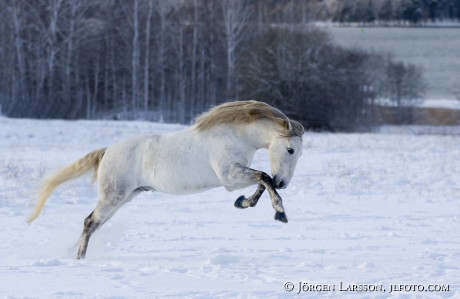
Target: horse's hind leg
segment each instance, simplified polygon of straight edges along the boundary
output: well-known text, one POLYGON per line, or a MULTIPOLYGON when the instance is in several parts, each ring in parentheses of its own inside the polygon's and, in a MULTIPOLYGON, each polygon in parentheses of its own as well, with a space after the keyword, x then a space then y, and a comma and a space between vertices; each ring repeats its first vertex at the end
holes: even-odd
POLYGON ((80 239, 80 244, 77 256, 77 259, 84 259, 86 255, 87 246, 88 246, 89 239, 94 231, 96 231, 99 226, 100 226, 100 222, 94 219, 93 217, 94 211, 85 219, 84 223, 84 227, 83 232, 80 239))
POLYGON ((234 206, 238 208, 242 208, 243 209, 249 207, 255 207, 262 194, 263 194, 266 188, 261 184, 259 184, 257 189, 254 194, 247 198, 243 195, 241 196, 235 201, 234 206))
POLYGON ((99 201, 98 205, 94 210, 84 221, 84 228, 81 236, 80 241, 79 249, 77 255, 77 259, 83 259, 85 258, 89 240, 92 234, 113 216, 120 207, 124 204, 128 202, 142 191, 142 189, 137 189, 125 197, 121 196, 114 197, 116 200, 108 202, 108 201, 104 199, 99 201))

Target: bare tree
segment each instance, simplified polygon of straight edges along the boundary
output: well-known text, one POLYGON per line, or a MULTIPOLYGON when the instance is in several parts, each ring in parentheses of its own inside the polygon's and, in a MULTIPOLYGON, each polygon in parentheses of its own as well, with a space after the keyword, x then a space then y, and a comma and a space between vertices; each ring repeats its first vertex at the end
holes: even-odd
POLYGON ((190 92, 189 96, 191 103, 189 108, 189 112, 188 119, 192 120, 195 114, 195 109, 194 109, 197 105, 200 97, 197 93, 197 65, 199 65, 198 54, 198 37, 200 25, 198 21, 198 11, 199 9, 198 4, 198 0, 194 0, 193 3, 192 12, 193 18, 191 22, 192 26, 192 36, 191 59, 190 82, 190 92))
POLYGON ((59 51, 57 42, 58 26, 58 18, 61 10, 62 0, 51 0, 50 4, 49 9, 51 9, 50 18, 48 27, 48 31, 46 34, 46 40, 47 44, 45 48, 48 55, 47 59, 48 71, 47 69, 48 77, 48 92, 47 96, 50 96, 49 91, 50 93, 54 86, 54 81, 56 57, 58 51, 59 51))
POLYGON ((138 76, 140 48, 139 41, 139 0, 133 0, 133 28, 132 51, 132 85, 131 90, 132 88, 131 110, 134 111, 139 107, 137 107, 138 101, 138 86, 139 76, 138 76))
POLYGON ((150 50, 151 46, 150 42, 151 32, 151 22, 153 10, 153 1, 148 1, 148 6, 146 19, 145 30, 145 42, 144 65, 144 94, 143 92, 144 99, 144 103, 143 108, 146 112, 149 108, 149 100, 150 92, 149 94, 150 86, 150 71, 149 73, 150 65, 150 50))
POLYGON ((26 101, 24 92, 26 89, 26 74, 25 57, 23 45, 22 34, 22 22, 23 24, 20 8, 18 8, 22 5, 22 1, 13 1, 10 5, 10 9, 13 21, 14 27, 14 40, 15 44, 16 56, 17 65, 19 74, 15 82, 19 86, 13 86, 13 94, 18 98, 17 101, 26 101))
POLYGON ((161 114, 160 122, 164 120, 164 113, 166 110, 166 86, 165 88, 166 80, 166 35, 167 25, 166 10, 166 6, 164 1, 157 1, 157 11, 159 19, 158 44, 157 65, 159 72, 159 95, 158 99, 159 101, 158 105, 158 109, 161 114))
POLYGON ((241 43, 245 41, 248 37, 250 28, 248 25, 249 21, 253 14, 253 9, 248 0, 223 0, 221 3, 224 26, 224 35, 226 50, 227 65, 226 88, 227 97, 228 96, 234 95, 235 81, 235 70, 237 59, 236 52, 241 43))
POLYGON ((412 115, 412 109, 422 97, 425 90, 424 80, 420 69, 413 65, 400 62, 395 62, 389 61, 387 66, 386 83, 384 86, 384 94, 395 104, 395 115, 397 124, 405 124, 413 122, 412 115))

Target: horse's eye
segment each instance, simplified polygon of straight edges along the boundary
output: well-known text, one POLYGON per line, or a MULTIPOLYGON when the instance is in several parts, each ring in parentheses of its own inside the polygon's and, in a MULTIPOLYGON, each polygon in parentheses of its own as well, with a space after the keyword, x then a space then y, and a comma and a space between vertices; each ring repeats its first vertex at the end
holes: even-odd
POLYGON ((294 153, 294 149, 290 148, 287 149, 288 153, 292 155, 294 153))

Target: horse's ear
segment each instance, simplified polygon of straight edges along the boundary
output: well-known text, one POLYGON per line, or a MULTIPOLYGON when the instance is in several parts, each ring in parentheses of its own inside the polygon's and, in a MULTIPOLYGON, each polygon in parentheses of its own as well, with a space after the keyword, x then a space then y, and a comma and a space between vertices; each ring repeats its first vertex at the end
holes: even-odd
POLYGON ((288 120, 284 120, 284 126, 287 131, 290 132, 292 131, 292 126, 290 121, 288 120))

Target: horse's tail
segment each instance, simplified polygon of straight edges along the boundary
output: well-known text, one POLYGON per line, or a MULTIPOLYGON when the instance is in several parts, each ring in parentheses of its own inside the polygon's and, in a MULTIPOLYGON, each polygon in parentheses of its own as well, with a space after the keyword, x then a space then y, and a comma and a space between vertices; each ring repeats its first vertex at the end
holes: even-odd
POLYGON ((41 211, 47 200, 55 189, 55 188, 64 183, 68 181, 76 178, 80 176, 93 169, 95 170, 93 180, 96 180, 97 176, 98 167, 101 160, 107 148, 96 150, 86 155, 72 164, 64 167, 49 177, 44 180, 42 184, 42 188, 40 192, 38 201, 32 214, 27 220, 28 223, 30 223, 36 219, 39 215, 41 211))

